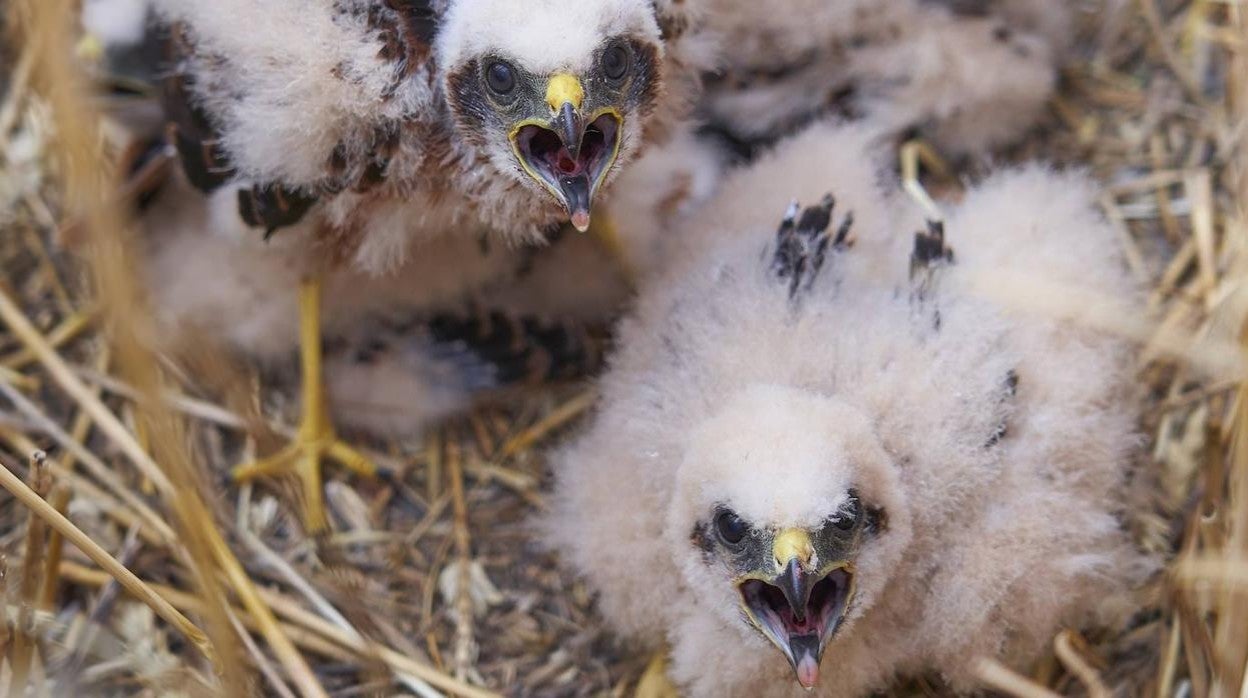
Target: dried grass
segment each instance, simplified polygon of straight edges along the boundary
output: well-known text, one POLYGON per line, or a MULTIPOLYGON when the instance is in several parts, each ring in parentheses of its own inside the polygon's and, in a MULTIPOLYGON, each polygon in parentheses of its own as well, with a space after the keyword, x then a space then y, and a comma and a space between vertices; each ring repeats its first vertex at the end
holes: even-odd
MULTIPOLYGON (((616 644, 594 614, 589 594, 532 546, 522 522, 542 505, 546 477, 538 451, 592 404, 593 393, 535 393, 513 409, 487 409, 452 421, 421 444, 361 442, 392 474, 379 480, 327 484, 327 502, 337 530, 319 539, 304 536, 279 490, 228 484, 227 468, 253 452, 252 416, 233 406, 259 404, 275 415, 272 431, 288 434, 294 385, 269 385, 257 396, 248 377, 184 376, 138 341, 148 323, 127 255, 129 228, 107 184, 112 152, 70 57, 74 34, 64 22, 67 0, 32 0, 9 5, 4 27, 19 39, 0 48, 0 215, 0 458, 12 468, 0 471, 0 541, 0 686, 29 683, 34 694, 339 695, 623 695, 641 676, 649 659, 616 644), (66 234, 93 246, 87 267, 60 248, 66 234), (38 448, 48 451, 41 467, 22 466, 38 448)), ((1139 278, 1151 288, 1150 318, 1125 321, 1109 299, 1077 304, 1084 318, 1141 340, 1142 427, 1151 438, 1125 519, 1141 547, 1165 554, 1169 567, 1139 594, 1131 622, 1087 638, 1068 631, 1054 638, 1054 654, 1026 676, 986 660, 980 667, 985 687, 1008 695, 1248 696, 1248 415, 1244 351, 1248 336, 1248 21, 1240 4, 1226 0, 1109 0, 1110 10, 1087 19, 1088 55, 1069 68, 1049 121, 1011 157, 1042 157, 1089 168, 1107 184, 1103 205, 1139 278)), ((1035 304, 1041 296, 1062 313, 1062 295, 1014 286, 1018 302, 1035 304)), ((918 696, 940 692, 937 683, 920 679, 900 691, 918 696)))

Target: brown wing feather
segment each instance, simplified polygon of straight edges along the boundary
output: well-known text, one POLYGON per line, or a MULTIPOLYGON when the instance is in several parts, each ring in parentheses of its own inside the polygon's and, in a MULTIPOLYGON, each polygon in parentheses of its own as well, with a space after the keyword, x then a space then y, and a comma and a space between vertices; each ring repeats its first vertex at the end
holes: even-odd
POLYGON ((449 356, 459 355, 488 366, 493 378, 493 387, 499 388, 521 384, 538 384, 552 381, 573 380, 591 375, 601 368, 607 342, 605 328, 566 323, 544 322, 532 316, 517 316, 495 311, 466 314, 441 314, 430 318, 427 324, 429 338, 449 356))
POLYGON ((300 220, 317 199, 313 196, 274 185, 255 185, 250 188, 240 189, 238 193, 238 206, 240 217, 248 226, 266 229, 266 238, 279 228, 292 225, 300 220))
MULTIPOLYGON (((204 193, 212 193, 236 175, 235 169, 230 164, 217 131, 207 113, 197 105, 188 84, 188 76, 179 69, 192 47, 183 26, 175 25, 170 28, 166 43, 166 59, 173 68, 163 83, 163 101, 167 121, 166 138, 177 150, 183 170, 191 184, 204 193)), ((314 196, 273 184, 257 184, 238 191, 238 209, 240 217, 247 225, 264 229, 267 236, 275 230, 298 222, 316 200, 314 196)))
POLYGON ((169 141, 178 151, 183 169, 192 185, 208 194, 220 187, 234 175, 234 171, 219 140, 219 136, 207 113, 195 103, 187 82, 188 76, 181 71, 182 62, 190 51, 189 40, 183 26, 175 25, 170 28, 165 44, 165 57, 172 70, 163 81, 162 94, 167 123, 166 134, 169 141))
MULTIPOLYGON (((326 177, 311 191, 286 186, 276 182, 259 182, 238 192, 239 216, 250 226, 262 228, 269 234, 300 221, 320 195, 332 195, 345 190, 365 193, 385 180, 389 163, 398 145, 400 130, 396 124, 387 124, 378 128, 373 147, 364 162, 349 162, 342 150, 336 150, 326 164, 326 177)), ((168 140, 175 145, 187 177, 197 189, 210 194, 236 175, 209 115, 197 104, 186 74, 180 68, 195 49, 184 26, 175 25, 170 29, 166 44, 166 57, 173 69, 165 81, 164 90, 168 140)), ((439 16, 446 0, 383 0, 368 6, 366 11, 369 26, 376 31, 381 43, 379 57, 394 64, 394 89, 410 78, 430 59, 439 16)))

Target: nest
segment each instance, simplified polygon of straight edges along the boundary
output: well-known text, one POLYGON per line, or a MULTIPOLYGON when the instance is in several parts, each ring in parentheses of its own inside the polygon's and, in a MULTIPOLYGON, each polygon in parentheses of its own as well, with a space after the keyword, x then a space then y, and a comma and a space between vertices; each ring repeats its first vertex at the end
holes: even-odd
MULTIPOLYGON (((0 464, 0 602, 0 690, 17 694, 188 695, 623 695, 631 693, 650 658, 614 640, 593 610, 593 596, 536 545, 525 521, 544 507, 547 479, 541 453, 593 404, 592 387, 536 391, 506 408, 483 409, 448 422, 418 443, 361 442, 388 475, 358 482, 330 469, 326 492, 335 532, 309 539, 296 521, 297 504, 280 485, 235 486, 228 467, 254 454, 257 414, 270 433, 289 433, 295 416, 294 386, 233 379, 235 400, 223 400, 211 366, 191 376, 146 347, 149 322, 131 264, 129 231, 98 152, 107 135, 69 58, 76 40, 66 0, 43 0, 10 7, 9 28, 23 27, 0 62, 0 464), (75 229, 91 252, 71 256, 60 243, 75 229)), ((1087 52, 1067 68, 1048 119, 1009 159, 1038 158, 1088 168, 1105 184, 1104 206, 1140 282, 1151 288, 1148 322, 1104 316, 1105 326, 1138 339, 1143 434, 1137 495, 1123 517, 1140 547, 1163 555, 1168 566, 1130 602, 1139 607, 1128 623, 1087 637, 1068 629, 1054 638, 1052 653, 1025 676, 987 659, 979 666, 985 689, 1011 695, 1242 695, 1248 642, 1248 486, 1248 412, 1241 409, 1248 253, 1248 33, 1239 4, 1206 0, 1118 0, 1085 19, 1087 52)), ((897 690, 915 696, 941 693, 939 681, 918 678, 897 690)), ((957 188, 937 173, 928 188, 955 196, 957 188)))

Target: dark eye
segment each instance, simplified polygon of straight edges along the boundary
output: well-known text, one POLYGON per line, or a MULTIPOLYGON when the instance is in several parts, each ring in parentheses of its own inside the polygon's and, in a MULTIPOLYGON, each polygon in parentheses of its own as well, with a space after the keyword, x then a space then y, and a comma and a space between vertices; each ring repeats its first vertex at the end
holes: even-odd
POLYGON ((500 96, 505 96, 513 91, 516 85, 515 71, 511 65, 502 61, 495 61, 486 68, 486 83, 490 90, 500 96))
POLYGON ((602 71, 609 80, 616 81, 623 79, 628 72, 630 65, 630 56, 626 48, 618 44, 611 46, 604 51, 601 58, 602 71))
POLYGON ((837 528, 844 531, 852 530, 856 524, 861 514, 860 503, 857 497, 852 495, 845 508, 836 514, 832 520, 832 524, 837 528))
POLYGON ((715 517, 715 528, 722 541, 730 545, 739 545, 748 532, 748 526, 745 521, 735 514, 729 511, 722 511, 715 517))

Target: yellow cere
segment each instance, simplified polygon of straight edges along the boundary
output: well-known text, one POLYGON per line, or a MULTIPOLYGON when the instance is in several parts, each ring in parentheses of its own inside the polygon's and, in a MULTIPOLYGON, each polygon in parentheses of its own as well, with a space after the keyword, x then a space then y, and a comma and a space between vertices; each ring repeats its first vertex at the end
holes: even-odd
POLYGON ((546 101, 552 112, 558 112, 565 103, 570 103, 576 111, 580 109, 584 98, 584 90, 580 81, 575 77, 569 74, 561 73, 551 77, 548 83, 546 94, 546 101))
POLYGON ((808 533, 802 529, 790 528, 779 532, 773 542, 773 552, 776 563, 781 566, 785 566, 791 560, 795 558, 804 564, 808 564, 812 559, 814 552, 814 548, 808 533))

